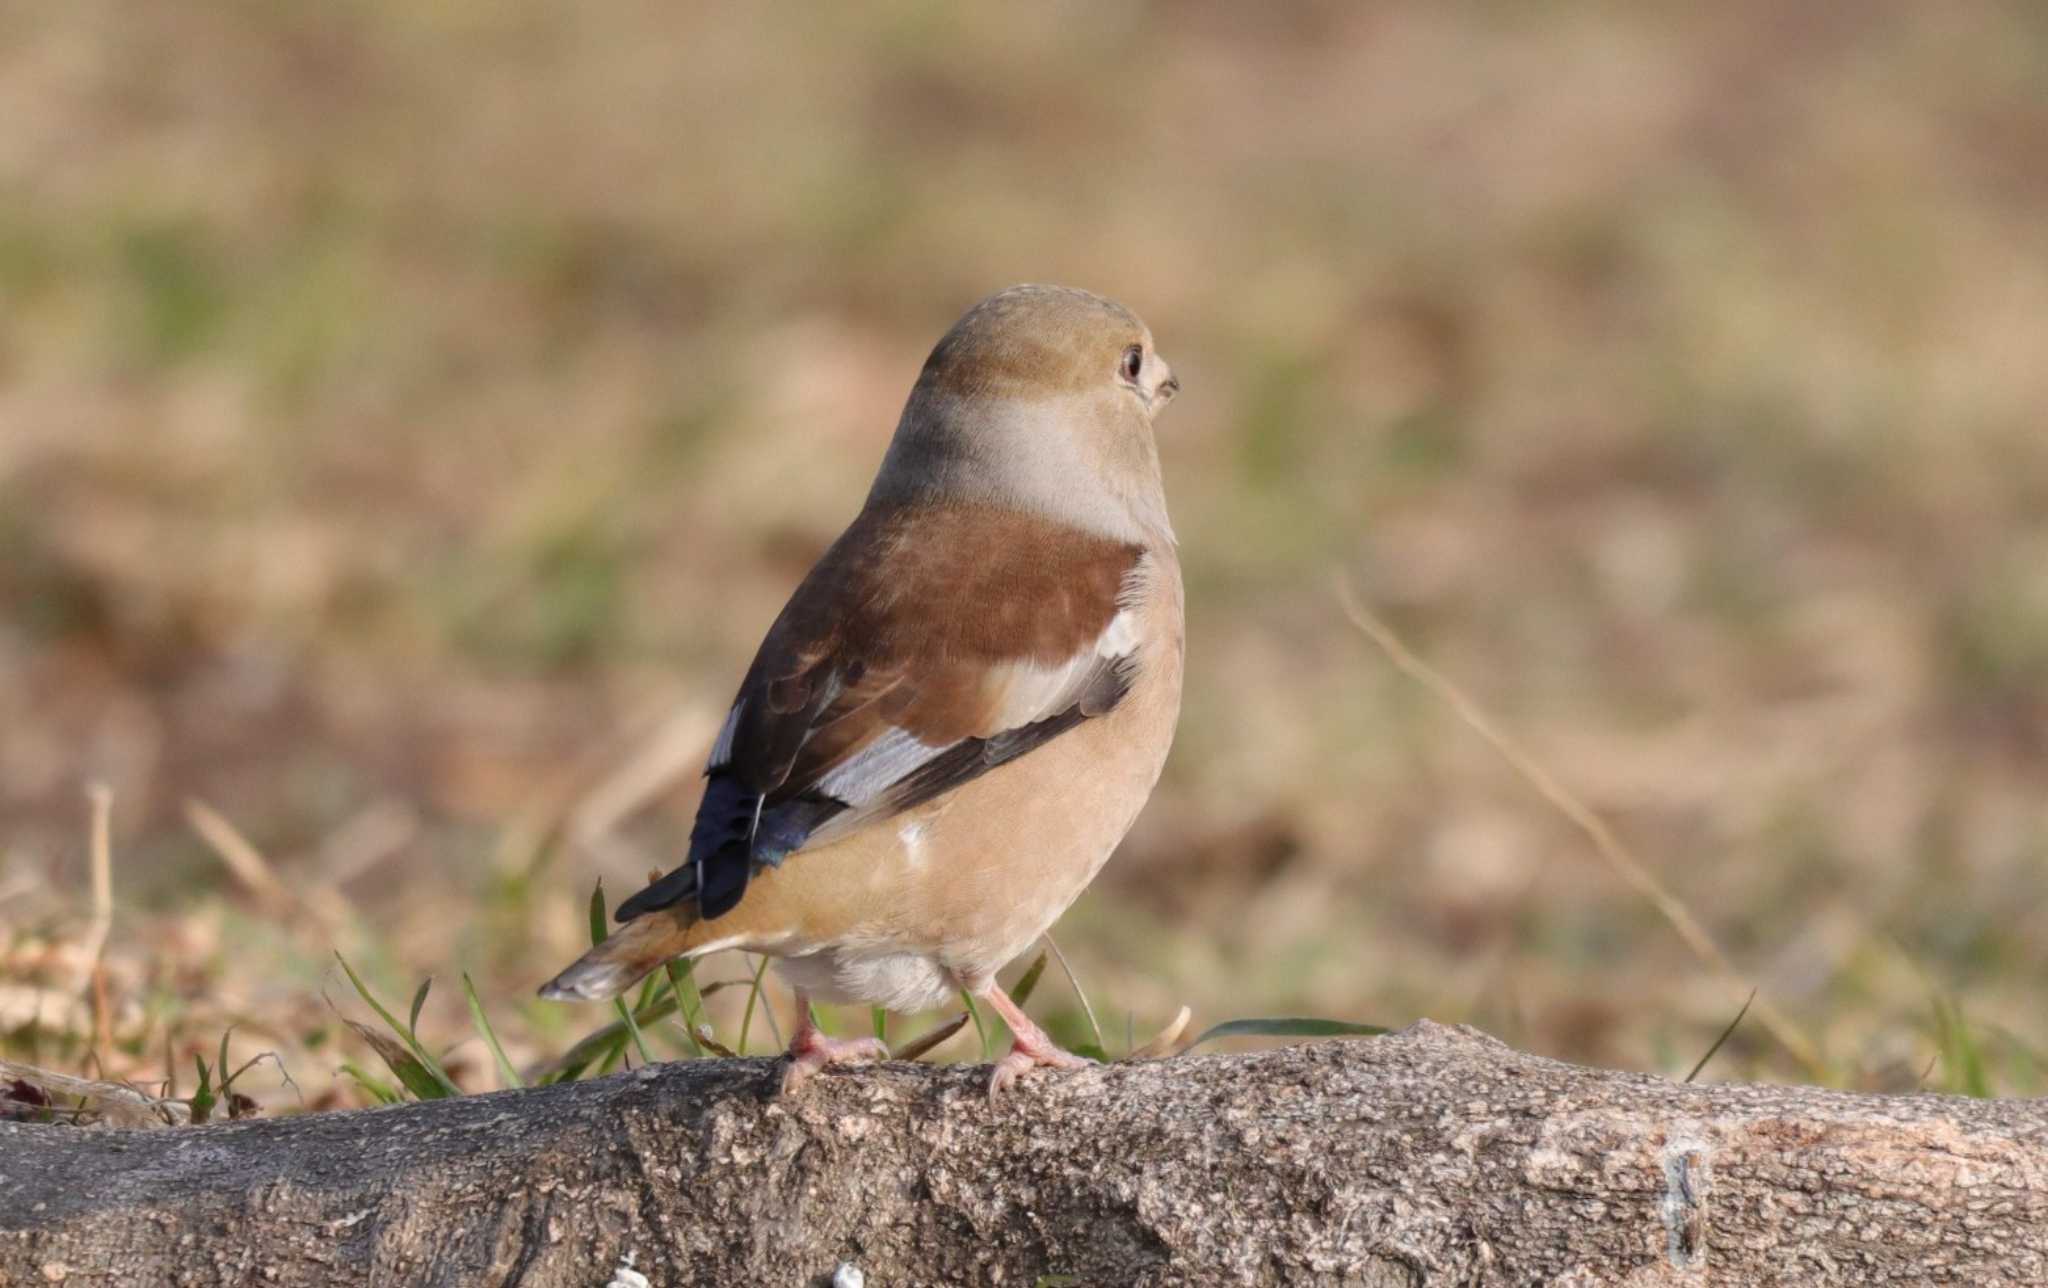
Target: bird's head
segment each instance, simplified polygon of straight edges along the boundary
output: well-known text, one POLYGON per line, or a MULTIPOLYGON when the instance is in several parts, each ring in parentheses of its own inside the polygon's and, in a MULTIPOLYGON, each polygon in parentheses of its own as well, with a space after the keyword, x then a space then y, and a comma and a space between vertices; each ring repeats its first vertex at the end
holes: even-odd
POLYGON ((876 496, 892 500, 964 494, 1034 509, 1124 536, 1134 526, 1167 531, 1152 420, 1181 387, 1144 323, 1123 305, 1086 291, 1059 286, 1019 285, 992 294, 968 310, 937 343, 915 384, 876 486, 876 496))
POLYGON ((1002 290, 980 301, 957 321, 935 347, 919 379, 917 391, 964 399, 994 398, 1036 400, 1095 396, 1124 406, 1137 406, 1148 421, 1180 388, 1145 324, 1120 303, 1076 288, 1024 284, 1002 290))

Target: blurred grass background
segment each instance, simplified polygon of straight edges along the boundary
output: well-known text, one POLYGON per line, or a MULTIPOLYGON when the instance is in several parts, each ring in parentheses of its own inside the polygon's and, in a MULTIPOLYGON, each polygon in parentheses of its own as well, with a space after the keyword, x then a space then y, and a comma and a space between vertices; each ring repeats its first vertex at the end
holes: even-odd
MULTIPOLYGON (((472 1086, 492 1080, 451 979, 471 972, 515 1061, 545 1057, 610 1016, 530 999, 579 946, 591 882, 620 895, 680 852, 704 747, 759 635, 806 565, 854 511, 926 348, 975 297, 1019 279, 1083 284, 1133 305, 1187 384, 1161 435, 1190 594, 1188 708, 1162 788, 1118 858, 1057 931, 1112 1028, 1259 1013, 1466 1021, 1558 1057, 1683 1073, 1742 1004, 1493 752, 1345 622, 1335 572, 1606 818, 1822 1053, 1828 1082, 2039 1092, 2048 837, 2048 11, 2026 3, 1412 4, 751 7, 204 0, 173 6, 0 0, 0 853, 0 1051, 145 1079, 216 1047, 278 1051, 313 1104, 350 1099, 332 1071, 355 1046, 320 1001, 339 947, 394 1001, 440 976, 421 1023, 472 1086), (84 784, 115 790, 114 916, 93 1030, 84 784), (216 809, 262 857, 238 876, 187 817, 191 799, 216 809)), ((1708 1076, 1811 1077, 1750 1024, 1708 1076)), ((1072 1032, 1071 993, 1049 981, 1035 1006, 1072 1032)))

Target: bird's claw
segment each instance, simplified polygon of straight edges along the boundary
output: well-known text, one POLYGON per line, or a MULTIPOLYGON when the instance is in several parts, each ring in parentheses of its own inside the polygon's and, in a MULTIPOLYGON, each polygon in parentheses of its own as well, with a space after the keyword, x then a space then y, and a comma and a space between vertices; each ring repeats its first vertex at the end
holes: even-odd
POLYGON ((828 1065, 871 1060, 887 1060, 891 1054, 886 1044, 877 1038, 832 1039, 812 1029, 797 1035, 785 1057, 786 1063, 781 1085, 781 1094, 789 1094, 795 1091, 814 1074, 828 1065))
POLYGON ((1090 1067, 1096 1062, 1047 1043, 1042 1045, 1017 1041, 1010 1052, 995 1064, 988 1087, 988 1096, 991 1104, 995 1103, 1020 1075, 1036 1067, 1075 1069, 1090 1067))

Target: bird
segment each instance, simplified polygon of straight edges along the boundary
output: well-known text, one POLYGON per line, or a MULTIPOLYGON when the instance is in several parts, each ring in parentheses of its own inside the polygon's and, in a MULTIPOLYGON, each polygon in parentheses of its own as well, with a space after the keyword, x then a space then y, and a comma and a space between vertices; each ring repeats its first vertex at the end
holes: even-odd
POLYGON ((785 1057, 785 1094, 828 1065, 888 1057, 879 1038, 827 1038, 811 1018, 813 998, 914 1014, 966 992, 1003 1018, 1014 1040, 987 1084, 992 1100, 1028 1071, 1090 1063, 1058 1046, 1000 987, 996 973, 1043 935, 1092 881, 1130 828, 1160 778, 1179 716, 1185 643, 1183 586, 1153 423, 1181 386, 1144 323, 1125 306, 1083 289, 1019 284, 980 299, 943 334, 919 372, 861 510, 809 571, 766 633, 712 746, 685 859, 617 907, 621 927, 540 989, 546 999, 600 1000, 616 996, 665 962, 734 948, 771 957, 795 996, 798 1024, 785 1057))

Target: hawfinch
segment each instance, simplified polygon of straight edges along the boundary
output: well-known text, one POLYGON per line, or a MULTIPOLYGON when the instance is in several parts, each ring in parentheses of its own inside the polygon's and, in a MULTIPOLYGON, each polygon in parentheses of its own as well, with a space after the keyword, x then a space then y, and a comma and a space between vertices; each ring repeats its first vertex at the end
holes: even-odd
POLYGON ((907 1012, 936 1008, 962 989, 995 1009, 1015 1038, 989 1083, 993 1096, 1030 1067, 1086 1064, 1058 1047, 997 986, 996 971, 1030 946, 1084 890, 1125 835, 1160 775, 1177 719, 1183 668, 1183 590, 1151 422, 1179 388, 1144 323, 1121 305, 1082 290, 1025 284, 978 302, 937 343, 915 384, 863 508, 803 580, 766 635, 711 750, 687 859, 616 909, 623 927, 540 990, 549 999, 609 999, 668 960, 733 948, 772 956, 796 995, 799 1024, 788 1053, 786 1089, 828 1063, 888 1055, 877 1039, 827 1039, 810 1021, 811 997, 907 1012))

